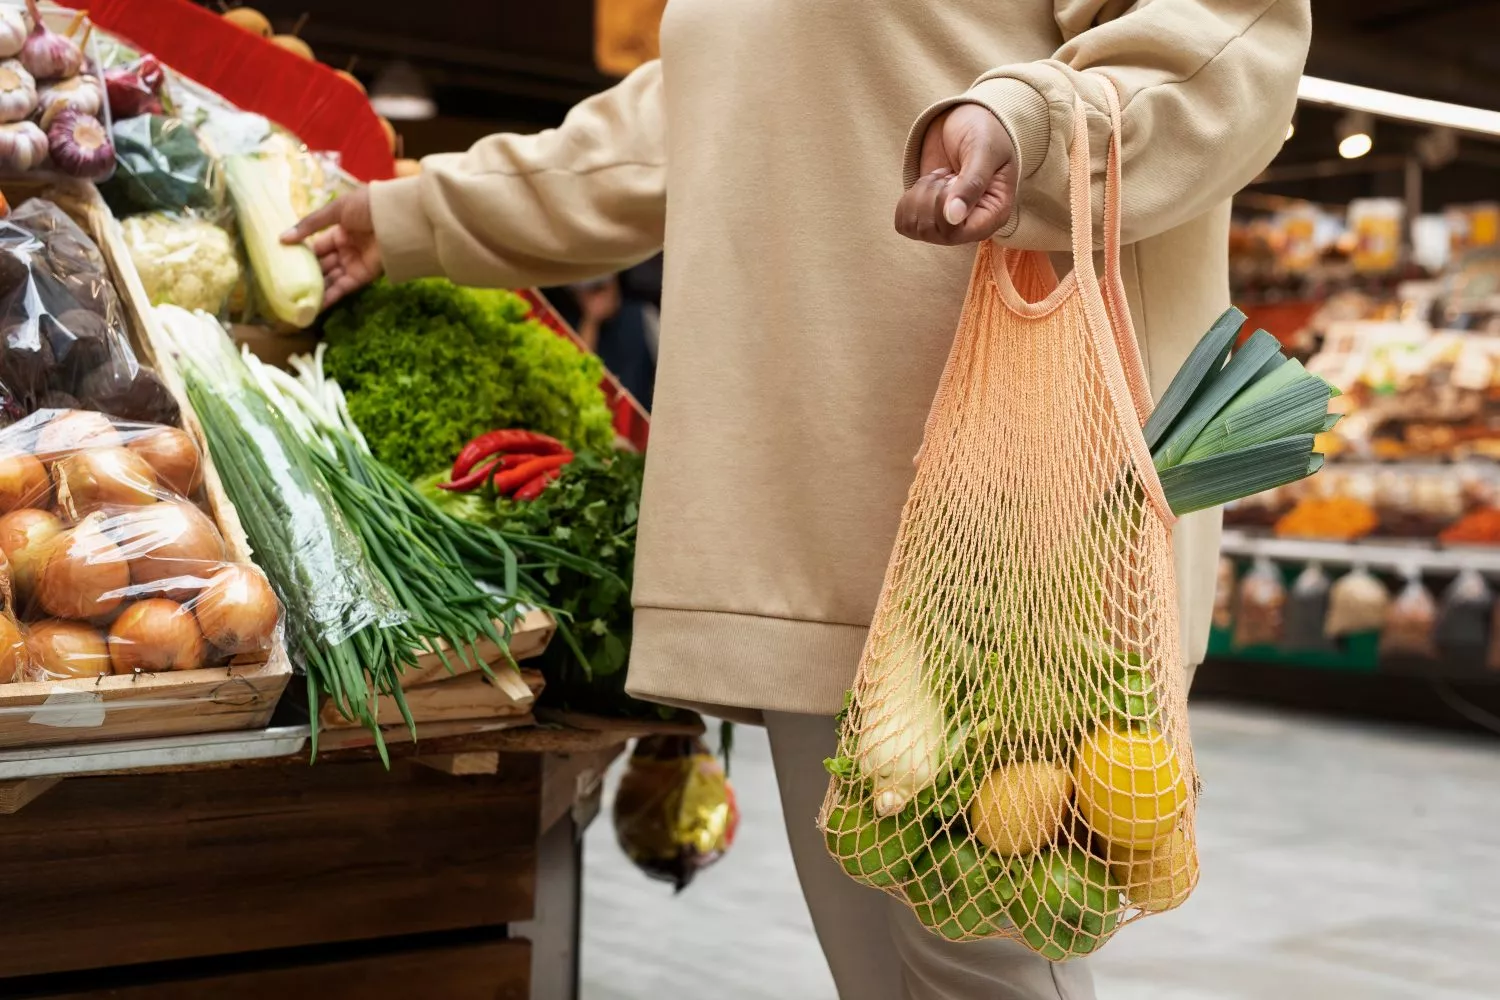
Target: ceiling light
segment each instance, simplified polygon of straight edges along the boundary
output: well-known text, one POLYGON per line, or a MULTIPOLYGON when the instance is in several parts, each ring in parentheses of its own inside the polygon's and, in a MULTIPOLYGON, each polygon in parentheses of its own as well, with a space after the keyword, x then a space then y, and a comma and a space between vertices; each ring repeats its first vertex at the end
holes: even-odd
POLYGON ((1369 153, 1373 147, 1373 140, 1367 133, 1355 133, 1340 140, 1338 150, 1340 156, 1346 159, 1356 159, 1369 153))
POLYGON ((1293 137, 1295 133, 1295 122, 1293 121, 1288 124, 1285 135, 1284 141, 1290 141, 1293 137))
POLYGON ((437 107, 425 82, 420 74, 413 66, 403 61, 389 63, 377 76, 370 93, 370 103, 376 113, 392 120, 417 120, 433 118, 437 113, 437 107))
POLYGON ((1500 136, 1500 112, 1413 97, 1375 89, 1304 76, 1299 82, 1298 98, 1309 103, 1333 106, 1399 119, 1447 127, 1464 131, 1500 136))
POLYGON ((1339 141, 1338 150, 1341 157, 1348 159, 1356 159, 1369 153, 1373 147, 1373 137, 1374 123, 1370 113, 1358 111, 1352 111, 1339 119, 1335 129, 1339 141))

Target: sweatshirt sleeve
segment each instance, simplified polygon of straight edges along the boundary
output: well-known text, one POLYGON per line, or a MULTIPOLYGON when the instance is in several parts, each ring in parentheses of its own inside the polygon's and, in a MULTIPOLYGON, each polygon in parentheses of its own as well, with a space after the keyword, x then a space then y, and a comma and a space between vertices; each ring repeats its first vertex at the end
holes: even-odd
POLYGON ((624 269, 651 257, 662 248, 665 211, 665 143, 659 62, 649 62, 611 89, 577 104, 559 127, 533 135, 498 134, 485 138, 465 152, 426 156, 419 176, 371 184, 371 208, 387 274, 395 281, 442 274, 461 284, 511 288, 565 284, 624 269))
POLYGON ((1232 196, 1269 164, 1284 142, 1310 40, 1310 0, 1140 0, 1112 18, 1125 4, 1117 0, 1055 0, 1056 20, 1066 41, 1049 60, 1001 66, 984 74, 966 93, 937 103, 919 118, 906 144, 906 184, 914 183, 925 129, 938 114, 957 103, 978 103, 993 111, 1009 131, 1019 157, 1017 210, 997 238, 1008 246, 1061 251, 1069 246, 1067 158, 1075 92, 1089 107, 1097 225, 1108 134, 1107 112, 1100 76, 1108 76, 1118 88, 1123 108, 1123 238, 1127 244, 1161 233, 1197 217, 1232 196))

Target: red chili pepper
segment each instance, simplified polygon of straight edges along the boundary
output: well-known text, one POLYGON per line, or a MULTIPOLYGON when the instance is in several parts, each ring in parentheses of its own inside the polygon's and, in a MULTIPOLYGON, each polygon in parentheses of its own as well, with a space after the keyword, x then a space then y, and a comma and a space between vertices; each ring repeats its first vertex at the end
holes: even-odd
POLYGON ((443 483, 438 483, 438 488, 449 491, 460 492, 470 491, 482 485, 486 480, 497 468, 503 458, 494 458, 480 463, 465 475, 443 483))
POLYGON ((549 470, 526 483, 516 490, 512 497, 516 501, 533 501, 542 493, 546 486, 560 477, 562 469, 558 468, 549 470))
POLYGON ((480 487, 490 476, 503 470, 514 468, 541 456, 530 454, 509 454, 482 461, 463 477, 446 483, 439 484, 439 488, 455 491, 469 491, 480 487))
POLYGON ((554 438, 530 431, 510 429, 492 431, 475 438, 465 445, 456 458, 451 471, 451 479, 456 481, 466 476, 482 459, 500 452, 524 452, 536 455, 553 455, 566 451, 565 446, 554 438))
POLYGON ((558 455, 551 455, 540 457, 494 476, 493 485, 497 492, 506 495, 545 472, 560 468, 570 462, 574 456, 570 450, 558 455))

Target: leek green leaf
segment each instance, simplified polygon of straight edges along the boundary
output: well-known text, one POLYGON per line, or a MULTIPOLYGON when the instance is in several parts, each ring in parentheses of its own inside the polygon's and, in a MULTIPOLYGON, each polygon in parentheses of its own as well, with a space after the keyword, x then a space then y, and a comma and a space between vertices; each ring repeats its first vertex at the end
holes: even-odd
POLYGON ((1231 306, 1219 318, 1193 349, 1154 409, 1144 428, 1144 434, 1148 447, 1154 449, 1176 419, 1205 389, 1207 385, 1222 368, 1237 334, 1246 319, 1245 314, 1231 306))
POLYGON ((1280 356, 1280 342, 1264 330, 1256 332, 1230 360, 1218 377, 1213 380, 1174 424, 1167 438, 1153 450, 1153 459, 1158 470, 1167 469, 1181 462, 1194 440, 1209 422, 1232 402, 1269 361, 1280 356))

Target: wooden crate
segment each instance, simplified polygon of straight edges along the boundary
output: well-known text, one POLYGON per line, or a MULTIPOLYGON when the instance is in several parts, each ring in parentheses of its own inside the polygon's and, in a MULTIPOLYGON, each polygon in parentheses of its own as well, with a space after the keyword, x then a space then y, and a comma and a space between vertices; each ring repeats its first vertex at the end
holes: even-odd
MULTIPOLYGON (((279 639, 263 662, 236 662, 228 667, 144 675, 100 677, 54 682, 0 684, 0 748, 179 735, 265 727, 292 673, 284 644, 279 639)), ((231 561, 250 562, 251 548, 233 505, 224 490, 200 426, 189 404, 179 372, 166 352, 155 349, 161 341, 155 318, 115 221, 93 185, 72 181, 30 179, 0 184, 13 207, 32 196, 47 196, 73 217, 98 245, 121 300, 126 326, 140 361, 154 367, 181 406, 184 429, 192 435, 203 455, 204 489, 210 511, 223 536, 231 561)))
MULTIPOLYGON (((511 630, 509 659, 490 640, 483 640, 471 647, 481 662, 492 669, 489 675, 451 655, 452 671, 436 653, 423 654, 415 668, 403 674, 402 685, 407 706, 422 733, 421 725, 460 721, 506 719, 529 722, 535 701, 545 684, 539 671, 526 669, 516 672, 509 660, 522 661, 542 654, 557 629, 554 620, 545 612, 534 610, 522 617, 511 630)), ((404 720, 393 696, 380 696, 376 714, 381 727, 404 727, 404 720)), ((320 724, 327 729, 348 729, 361 725, 343 716, 325 699, 319 714, 320 724)))

